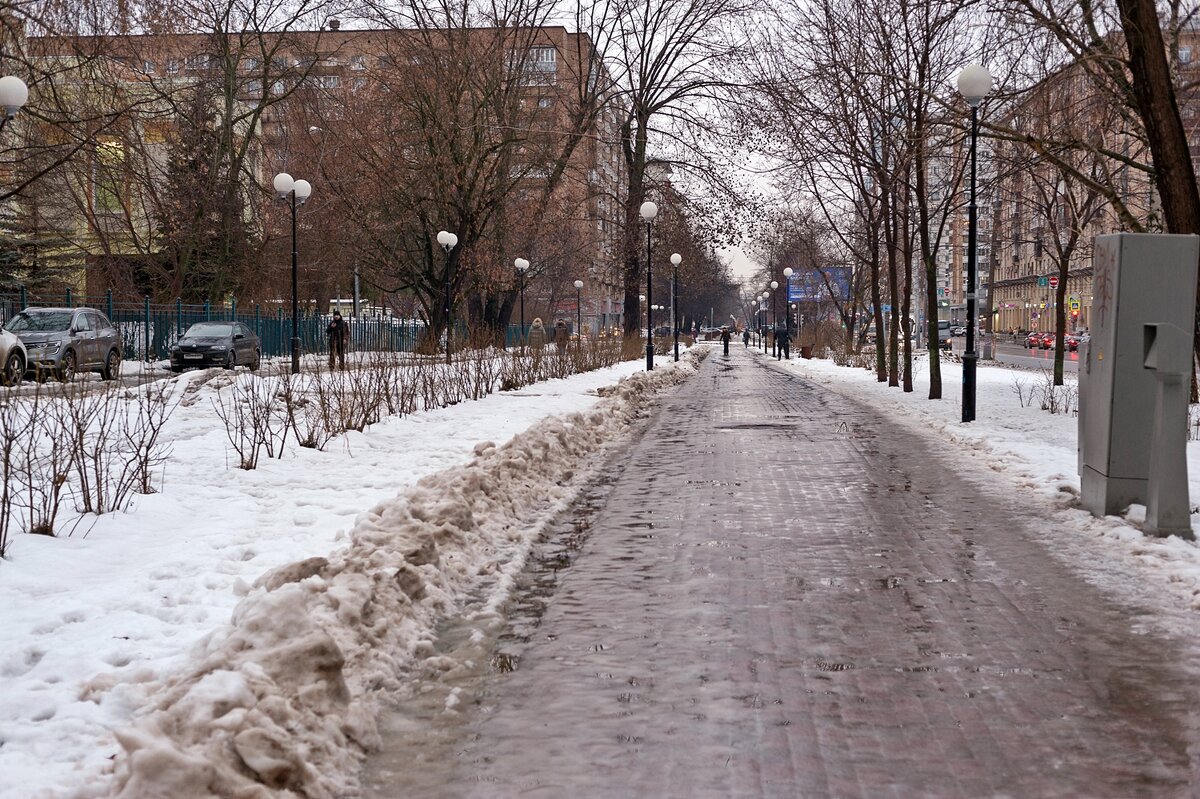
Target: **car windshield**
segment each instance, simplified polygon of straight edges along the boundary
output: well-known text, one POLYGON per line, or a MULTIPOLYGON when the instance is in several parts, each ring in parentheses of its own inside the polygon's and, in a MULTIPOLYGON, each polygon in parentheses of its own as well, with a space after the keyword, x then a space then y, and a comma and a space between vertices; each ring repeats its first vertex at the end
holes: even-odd
POLYGON ((15 333, 24 332, 56 332, 65 331, 69 329, 73 315, 72 311, 47 311, 49 312, 20 313, 6 324, 7 329, 15 333))
POLYGON ((192 325, 187 331, 185 337, 211 338, 216 337, 229 337, 232 333, 232 325, 228 323, 220 323, 206 322, 192 325))

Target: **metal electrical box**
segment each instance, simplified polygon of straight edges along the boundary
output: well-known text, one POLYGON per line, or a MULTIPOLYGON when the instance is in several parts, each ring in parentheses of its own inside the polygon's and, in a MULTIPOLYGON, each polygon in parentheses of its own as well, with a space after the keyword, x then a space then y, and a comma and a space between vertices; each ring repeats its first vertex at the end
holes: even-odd
MULTIPOLYGON (((1145 366, 1153 335, 1148 325, 1172 325, 1185 331, 1193 330, 1200 238, 1194 235, 1122 234, 1099 236, 1095 241, 1090 340, 1083 354, 1079 379, 1078 445, 1082 505, 1095 516, 1118 514, 1131 503, 1148 504, 1151 446, 1155 433, 1158 380, 1155 369, 1145 366)), ((1191 347, 1171 347, 1153 355, 1184 360, 1180 364, 1159 364, 1158 368, 1190 372, 1191 347)), ((1177 436, 1186 437, 1186 402, 1183 419, 1178 421, 1177 436)))

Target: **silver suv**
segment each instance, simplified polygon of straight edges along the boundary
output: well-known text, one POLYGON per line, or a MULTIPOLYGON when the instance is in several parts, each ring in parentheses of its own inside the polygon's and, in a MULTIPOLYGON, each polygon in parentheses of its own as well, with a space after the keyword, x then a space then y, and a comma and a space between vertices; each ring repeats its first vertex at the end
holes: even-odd
POLYGON ((119 376, 121 357, 121 338, 117 330, 105 315, 97 309, 81 307, 77 308, 27 308, 9 321, 5 328, 15 334, 24 344, 28 355, 27 370, 33 372, 39 381, 53 375, 63 381, 71 381, 78 371, 98 371, 106 381, 119 376))

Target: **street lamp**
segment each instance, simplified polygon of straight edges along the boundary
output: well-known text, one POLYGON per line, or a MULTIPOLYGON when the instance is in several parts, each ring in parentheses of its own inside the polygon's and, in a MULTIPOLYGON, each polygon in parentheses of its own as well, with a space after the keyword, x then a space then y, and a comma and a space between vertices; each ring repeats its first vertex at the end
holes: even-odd
POLYGON ((968 252, 966 300, 967 306, 967 325, 963 369, 962 422, 974 421, 976 416, 976 370, 978 355, 975 348, 977 261, 977 215, 976 192, 978 121, 978 107, 991 90, 992 77, 986 68, 976 63, 965 67, 960 73, 957 80, 958 90, 971 107, 970 158, 970 199, 968 209, 968 252))
POLYGON ((451 362, 452 332, 451 305, 451 251, 457 246, 458 238, 456 234, 443 230, 438 232, 436 238, 446 254, 446 267, 444 283, 443 314, 446 324, 446 362, 449 366, 451 362))
POLYGON ((522 349, 524 348, 524 343, 526 339, 525 322, 524 296, 525 288, 525 274, 531 263, 527 259, 521 258, 517 258, 514 262, 514 266, 518 273, 520 288, 520 338, 522 349))
MULTIPOLYGON (((312 192, 312 185, 306 180, 295 180, 287 173, 278 173, 273 180, 273 187, 279 199, 284 200, 290 199, 292 243, 291 259, 292 277, 292 307, 291 374, 298 374, 300 369, 300 342, 298 322, 298 262, 297 239, 297 207, 305 202, 312 192)), ((4 104, 4 99, 0 96, 0 104, 4 104)), ((5 79, 0 78, 0 84, 5 79)))
POLYGON ((790 343, 791 315, 788 311, 788 305, 790 289, 790 280, 794 272, 793 268, 785 267, 783 273, 785 280, 785 296, 784 300, 785 308, 785 334, 789 342, 789 347, 785 349, 785 356, 790 360, 790 343))
MULTIPOLYGON (((652 301, 652 258, 651 235, 653 222, 658 212, 658 207, 654 202, 646 201, 640 207, 640 214, 646 225, 647 290, 646 294, 648 303, 652 301)), ((646 355, 647 371, 652 370, 653 366, 654 347, 653 342, 653 323, 648 306, 648 321, 646 355)))
POLYGON ((779 351, 779 342, 776 330, 777 324, 776 296, 775 292, 779 286, 778 281, 772 280, 769 285, 770 289, 771 309, 770 324, 770 328, 773 344, 773 355, 777 355, 779 351))
POLYGON ((677 306, 678 298, 678 267, 682 261, 682 256, 678 253, 674 253, 669 257, 673 267, 671 307, 672 313, 672 322, 674 341, 674 361, 679 362, 679 318, 677 306))
POLYGON ((584 285, 582 280, 578 279, 574 281, 574 285, 577 291, 577 325, 576 329, 577 341, 577 352, 581 350, 582 336, 581 311, 581 291, 584 285))
POLYGON ((766 334, 765 330, 767 323, 767 314, 766 303, 770 296, 770 292, 765 290, 759 295, 760 305, 760 312, 762 315, 762 320, 759 324, 759 339, 760 347, 765 351, 766 334))
POLYGON ((16 114, 28 99, 28 86, 18 77, 9 75, 0 78, 0 105, 4 110, 4 116, 0 120, 0 130, 2 130, 5 124, 14 118, 16 114))

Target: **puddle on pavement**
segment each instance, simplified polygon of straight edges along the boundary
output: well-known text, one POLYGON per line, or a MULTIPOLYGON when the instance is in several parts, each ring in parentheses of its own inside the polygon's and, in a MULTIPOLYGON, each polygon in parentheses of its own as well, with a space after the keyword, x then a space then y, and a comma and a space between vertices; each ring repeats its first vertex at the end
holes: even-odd
MULTIPOLYGON (((564 571, 573 564, 589 536, 593 518, 604 505, 620 470, 602 469, 600 479, 583 491, 574 504, 555 519, 530 553, 526 569, 519 576, 504 611, 504 623, 489 627, 469 618, 483 600, 472 601, 463 615, 445 621, 438 627, 433 657, 413 664, 408 682, 401 690, 396 704, 379 718, 381 749, 369 757, 361 773, 361 799, 394 799, 399 796, 437 795, 453 772, 471 721, 491 683, 520 668, 523 647, 536 635, 544 613, 564 571)), ((626 526, 647 528, 653 525, 634 523, 626 526)))

